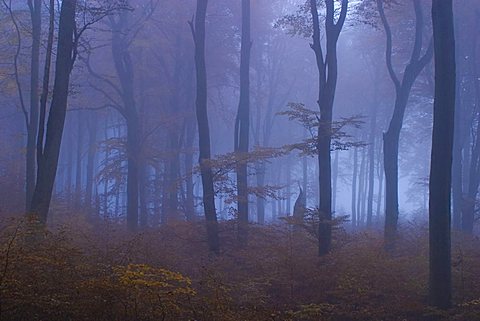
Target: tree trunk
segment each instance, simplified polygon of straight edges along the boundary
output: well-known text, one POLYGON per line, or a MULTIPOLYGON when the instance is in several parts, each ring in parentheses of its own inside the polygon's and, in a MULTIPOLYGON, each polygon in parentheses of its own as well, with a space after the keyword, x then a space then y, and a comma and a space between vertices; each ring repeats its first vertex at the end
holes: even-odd
POLYGON ((130 231, 134 231, 138 228, 139 210, 139 177, 140 169, 139 167, 141 154, 140 141, 140 125, 138 113, 136 105, 133 85, 134 81, 133 64, 129 50, 129 40, 126 36, 128 33, 129 25, 128 18, 129 12, 125 10, 118 15, 118 22, 112 16, 110 20, 112 27, 112 54, 116 72, 120 82, 122 94, 123 112, 122 114, 125 118, 127 130, 127 144, 126 148, 127 160, 127 227, 130 231))
POLYGON ((195 138, 195 131, 196 127, 195 124, 195 120, 189 118, 187 126, 186 143, 185 165, 186 179, 186 217, 187 221, 193 221, 195 217, 194 187, 193 176, 193 154, 194 156, 193 146, 195 138))
POLYGON ((32 198, 35 186, 36 174, 36 142, 38 130, 39 112, 39 81, 40 57, 41 27, 42 1, 40 0, 29 0, 28 2, 32 24, 32 38, 31 61, 30 94, 30 109, 27 130, 26 163, 26 210, 28 211, 32 198))
POLYGON ((83 127, 83 119, 84 115, 80 112, 78 116, 77 123, 78 127, 77 128, 77 141, 76 148, 77 146, 76 154, 75 187, 75 206, 80 208, 82 201, 82 164, 83 142, 83 134, 84 136, 83 127))
POLYGON ((211 157, 210 146, 210 134, 207 110, 207 77, 205 57, 205 23, 208 0, 197 0, 195 20, 191 22, 195 45, 195 60, 197 85, 196 98, 196 112, 199 135, 199 160, 203 190, 203 202, 206 221, 208 245, 210 250, 214 253, 219 253, 219 242, 217 216, 215 206, 215 202, 214 181, 212 169, 209 163, 211 157))
MULTIPOLYGON (((256 180, 257 187, 263 187, 265 184, 266 167, 265 163, 261 162, 260 162, 256 164, 256 180)), ((265 224, 265 201, 263 197, 257 197, 257 204, 256 202, 257 210, 257 222, 262 225, 265 224)))
POLYGON ((311 46, 315 53, 317 69, 319 73, 319 94, 318 103, 320 111, 317 146, 319 170, 319 218, 320 220, 318 233, 319 237, 319 247, 318 252, 320 256, 325 255, 330 251, 332 238, 332 208, 331 151, 331 136, 333 113, 333 107, 338 75, 337 44, 339 36, 344 24, 348 8, 348 0, 342 0, 341 8, 337 22, 335 24, 335 5, 333 0, 325 0, 326 11, 325 22, 326 44, 326 56, 324 59, 321 42, 320 29, 320 22, 316 0, 310 0, 310 10, 313 22, 313 42, 311 46))
POLYGON ((368 154, 369 152, 369 167, 368 174, 369 172, 368 181, 368 194, 367 217, 367 223, 366 221, 367 228, 370 228, 372 224, 373 208, 374 189, 375 173, 375 147, 376 139, 375 135, 376 133, 377 111, 377 100, 374 103, 374 108, 373 115, 371 119, 370 128, 370 139, 368 154))
POLYGON ((45 145, 42 154, 42 158, 38 169, 37 180, 29 212, 38 217, 39 221, 42 225, 46 224, 52 195, 53 187, 58 166, 59 155, 66 114, 70 76, 73 64, 73 38, 75 27, 75 22, 76 0, 64 0, 61 5, 55 75, 52 101, 48 119, 45 145))
POLYGON ((432 11, 435 57, 435 97, 430 182, 429 186, 430 196, 429 206, 430 250, 430 266, 429 293, 431 304, 439 308, 449 308, 451 304, 451 247, 450 230, 452 153, 453 145, 455 109, 456 68, 455 63, 455 45, 452 0, 432 0, 432 11))
MULTIPOLYGON (((333 213, 335 213, 336 207, 337 189, 338 181, 339 159, 339 151, 337 150, 336 149, 333 164, 333 172, 332 193, 332 209, 333 213)), ((304 179, 306 179, 306 170, 304 170, 304 179)), ((304 185, 304 190, 306 190, 305 186, 304 185)), ((306 165, 306 161, 305 159, 305 163, 306 165)))
POLYGON ((357 213, 356 208, 357 210, 356 203, 357 190, 358 162, 358 148, 354 148, 353 172, 352 183, 351 203, 352 219, 352 226, 355 228, 357 225, 357 213))
POLYGON ((93 207, 93 190, 95 170, 95 157, 97 149, 97 121, 96 115, 89 115, 88 133, 88 152, 87 157, 86 178, 85 205, 90 211, 93 207))
POLYGON ((411 57, 405 69, 401 81, 397 76, 394 70, 392 62, 392 33, 384 11, 384 5, 382 0, 377 0, 377 8, 379 12, 386 35, 386 60, 387 68, 395 88, 396 94, 393 115, 386 133, 383 135, 385 182, 386 188, 385 192, 386 196, 385 200, 386 204, 384 237, 385 241, 384 247, 387 252, 392 252, 395 246, 398 218, 398 160, 400 133, 402 128, 405 111, 413 84, 420 73, 430 61, 433 55, 433 47, 431 43, 422 57, 424 21, 422 5, 420 0, 413 0, 415 15, 415 39, 411 57))
POLYGON ((250 95, 250 51, 251 47, 250 32, 250 0, 242 0, 242 29, 241 50, 240 73, 240 100, 235 125, 234 142, 234 150, 240 160, 236 168, 237 180, 238 226, 238 237, 240 244, 246 245, 248 238, 248 180, 248 165, 246 161, 241 159, 246 158, 249 149, 250 95))
POLYGON ((365 148, 362 148, 360 167, 359 178, 358 190, 357 203, 357 220, 358 226, 362 226, 364 224, 365 214, 363 204, 364 204, 365 186, 365 182, 366 174, 365 176, 366 164, 366 157, 365 148))

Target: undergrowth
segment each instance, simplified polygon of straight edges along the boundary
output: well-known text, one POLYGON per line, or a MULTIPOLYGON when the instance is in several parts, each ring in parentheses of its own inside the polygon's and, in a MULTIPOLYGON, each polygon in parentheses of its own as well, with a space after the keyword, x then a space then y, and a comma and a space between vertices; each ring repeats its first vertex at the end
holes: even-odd
POLYGON ((236 242, 234 222, 221 223, 222 252, 218 257, 208 253, 203 225, 182 223, 150 229, 139 233, 128 233, 116 224, 107 221, 90 223, 76 221, 52 228, 34 241, 30 239, 23 222, 15 220, 2 223, 0 235, 0 320, 68 320, 123 321, 136 320, 259 321, 376 320, 480 320, 480 243, 478 239, 454 236, 453 255, 453 269, 455 306, 450 311, 440 311, 430 308, 427 303, 428 258, 427 231, 418 227, 401 233, 395 255, 384 255, 381 232, 358 232, 351 235, 337 230, 332 254, 318 258, 315 238, 307 233, 284 224, 272 226, 251 226, 248 247, 239 247, 236 242))

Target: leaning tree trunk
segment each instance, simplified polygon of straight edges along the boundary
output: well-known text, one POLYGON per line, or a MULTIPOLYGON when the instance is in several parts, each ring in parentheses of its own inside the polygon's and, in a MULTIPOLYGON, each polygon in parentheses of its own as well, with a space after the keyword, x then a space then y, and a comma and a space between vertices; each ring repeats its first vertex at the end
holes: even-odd
POLYGON ((435 57, 435 94, 433 132, 430 179, 429 188, 430 193, 429 210, 429 223, 430 233, 429 237, 430 259, 429 296, 432 305, 439 308, 449 308, 451 304, 451 241, 450 237, 451 201, 451 181, 455 107, 456 66, 455 61, 455 45, 452 0, 433 0, 432 11, 435 57))
POLYGON ((57 55, 55 73, 55 77, 52 101, 48 119, 45 146, 44 146, 39 164, 37 180, 30 208, 30 213, 36 216, 42 225, 46 224, 47 220, 58 163, 59 155, 66 114, 70 76, 74 60, 73 56, 74 44, 73 40, 74 36, 75 24, 76 0, 63 0, 61 7, 58 37, 57 55))
POLYGON ((384 7, 383 0, 377 0, 377 7, 386 35, 386 59, 387 69, 394 85, 396 94, 393 114, 388 128, 383 137, 385 181, 385 200, 386 204, 385 213, 385 225, 384 236, 385 242, 384 246, 386 251, 390 252, 394 250, 397 229, 399 209, 398 208, 398 161, 400 134, 403 124, 405 111, 413 84, 421 72, 430 61, 433 55, 433 47, 431 42, 422 57, 424 21, 422 5, 420 0, 412 0, 415 12, 415 39, 411 57, 404 71, 401 81, 394 70, 392 59, 393 47, 392 32, 384 11, 384 7))
POLYGON ((196 112, 199 135, 199 160, 203 190, 203 202, 206 220, 208 244, 210 250, 214 253, 219 253, 219 242, 217 216, 215 206, 215 198, 213 172, 210 163, 211 156, 210 147, 210 135, 207 108, 207 77, 205 57, 205 23, 208 0, 197 0, 195 20, 190 23, 195 43, 195 60, 197 85, 196 98, 196 112))

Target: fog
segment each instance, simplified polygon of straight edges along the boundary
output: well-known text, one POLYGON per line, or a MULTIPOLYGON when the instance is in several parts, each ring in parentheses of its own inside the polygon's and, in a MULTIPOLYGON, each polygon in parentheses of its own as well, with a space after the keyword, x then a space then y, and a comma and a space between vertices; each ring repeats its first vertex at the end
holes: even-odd
POLYGON ((1 0, 0 90, 0 205, 3 271, 0 286, 5 288, 0 297, 7 308, 0 317, 9 320, 427 320, 428 305, 453 311, 433 313, 430 320, 473 320, 478 317, 478 278, 477 201, 480 178, 479 73, 478 37, 480 4, 473 0, 457 0, 450 15, 452 0, 340 0, 311 1, 299 0, 1 0), (78 301, 64 291, 72 287, 81 293, 78 301), (37 302, 28 286, 42 293, 37 302), (71 266, 74 276, 64 274, 71 266), (55 274, 62 280, 55 286, 55 274))

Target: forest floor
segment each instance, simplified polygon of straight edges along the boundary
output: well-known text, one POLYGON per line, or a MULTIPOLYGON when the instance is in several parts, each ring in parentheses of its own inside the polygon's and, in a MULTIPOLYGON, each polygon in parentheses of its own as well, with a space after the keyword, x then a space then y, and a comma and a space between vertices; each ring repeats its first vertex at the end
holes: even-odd
POLYGON ((88 223, 84 220, 70 218, 66 223, 52 227, 34 242, 20 221, 13 219, 1 224, 0 283, 0 320, 74 320, 111 321, 148 320, 247 321, 398 320, 480 320, 480 242, 478 238, 467 238, 454 235, 453 256, 454 306, 450 311, 439 311, 428 306, 426 297, 428 276, 428 236, 426 228, 421 226, 410 227, 401 231, 394 255, 386 255, 383 250, 382 232, 364 232, 347 233, 340 228, 336 230, 333 251, 325 257, 318 258, 315 237, 306 230, 284 224, 265 226, 252 225, 249 232, 249 243, 247 247, 239 247, 236 241, 234 222, 220 223, 222 247, 221 254, 217 256, 208 253, 203 224, 177 223, 136 233, 128 233, 117 223, 106 221, 88 223))

